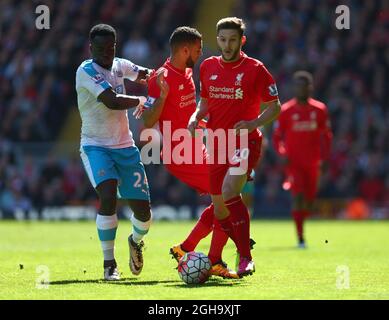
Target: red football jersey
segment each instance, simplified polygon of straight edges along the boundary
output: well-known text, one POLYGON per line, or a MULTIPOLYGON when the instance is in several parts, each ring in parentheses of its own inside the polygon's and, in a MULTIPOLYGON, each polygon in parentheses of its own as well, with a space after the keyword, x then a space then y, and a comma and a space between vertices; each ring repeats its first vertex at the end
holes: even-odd
MULTIPOLYGON (((252 120, 258 117, 260 113, 260 106, 261 102, 270 102, 278 99, 278 94, 276 85, 271 75, 262 62, 248 56, 241 51, 241 56, 238 61, 230 63, 225 63, 220 56, 214 56, 204 60, 200 67, 201 98, 207 98, 209 111, 209 119, 206 127, 215 130, 219 128, 228 129, 232 129, 236 123, 242 120, 252 120)), ((258 129, 250 134, 250 138, 261 134, 258 129)))
MULTIPOLYGON (((169 92, 165 102, 165 104, 159 120, 160 129, 163 135, 163 121, 171 121, 171 130, 172 134, 176 129, 186 129, 187 127, 190 116, 196 111, 196 96, 195 85, 192 76, 192 69, 187 67, 185 71, 177 69, 170 63, 170 59, 168 58, 162 67, 167 69, 167 76, 165 73, 165 79, 169 86, 169 92)), ((155 74, 150 77, 148 84, 148 98, 145 106, 149 108, 160 95, 160 89, 157 83, 155 74)))
MULTIPOLYGON (((191 158, 189 162, 194 163, 205 162, 205 147, 201 138, 192 138, 187 128, 188 123, 191 116, 196 111, 196 94, 195 85, 192 76, 192 69, 188 68, 184 71, 178 69, 173 66, 168 58, 162 67, 167 70, 167 75, 165 72, 165 80, 169 86, 169 92, 159 119, 159 125, 163 138, 163 152, 166 152, 164 159, 165 164, 173 163, 177 160, 170 159, 170 154, 174 157, 174 148, 179 144, 178 149, 182 147, 181 143, 184 139, 182 135, 189 139, 185 141, 191 141, 191 146, 185 145, 185 148, 191 147, 191 158), (164 131, 164 121, 166 126, 166 122, 170 122, 170 133, 164 131), (179 135, 176 130, 181 129, 179 135), (168 143, 171 147, 166 147, 168 143), (197 161, 195 157, 197 154, 197 161)), ((160 89, 157 83, 157 78, 154 73, 150 78, 148 82, 148 97, 145 106, 150 108, 154 102, 160 95, 160 89)), ((188 155, 182 148, 179 152, 179 156, 188 155)))
POLYGON ((302 105, 294 98, 282 105, 281 112, 276 124, 276 128, 273 134, 273 140, 276 151, 280 154, 287 156, 291 164, 314 165, 318 164, 322 159, 328 159, 332 140, 332 134, 326 105, 319 101, 309 98, 307 105, 302 105))

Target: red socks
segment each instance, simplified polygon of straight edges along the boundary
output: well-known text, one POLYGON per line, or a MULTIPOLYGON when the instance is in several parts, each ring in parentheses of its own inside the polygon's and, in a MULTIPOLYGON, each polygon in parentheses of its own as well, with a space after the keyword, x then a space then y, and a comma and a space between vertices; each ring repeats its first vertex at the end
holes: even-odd
POLYGON ((203 211, 200 218, 185 241, 180 245, 184 251, 193 251, 201 239, 205 238, 213 229, 211 244, 208 256, 213 264, 221 260, 222 260, 222 252, 229 236, 235 243, 241 256, 251 260, 250 245, 250 222, 249 213, 240 196, 239 196, 224 202, 231 215, 226 218, 218 221, 214 216, 214 206, 212 204, 203 211))
POLYGON ((297 234, 299 241, 303 240, 304 231, 303 228, 304 221, 308 216, 309 213, 305 210, 294 210, 293 212, 292 210, 292 215, 295 222, 297 234))
POLYGON ((211 205, 204 209, 198 221, 185 241, 181 244, 181 248, 185 251, 189 252, 194 250, 201 239, 205 238, 212 230, 213 226, 214 216, 214 207, 212 203, 211 205))
MULTIPOLYGON (((250 249, 250 218, 249 213, 247 208, 243 202, 241 196, 237 196, 224 202, 231 215, 223 220, 230 220, 232 228, 232 232, 228 233, 229 235, 234 241, 241 256, 252 260, 250 249)), ((224 221, 219 220, 219 221, 224 229, 225 226, 223 225, 224 221)), ((228 228, 228 223, 226 223, 226 226, 228 228)))
POLYGON ((229 216, 223 219, 219 220, 218 221, 221 227, 221 230, 227 234, 234 242, 236 242, 234 230, 232 223, 231 214, 229 216))
POLYGON ((212 203, 211 205, 204 210, 200 217, 198 221, 185 241, 181 245, 182 249, 187 252, 195 250, 198 243, 204 238, 213 230, 212 238, 209 252, 208 256, 212 264, 213 264, 222 260, 222 252, 225 245, 228 240, 228 235, 223 231, 219 221, 215 218, 214 213, 214 207, 212 203))
POLYGON ((223 232, 222 228, 218 220, 215 217, 214 222, 214 224, 212 238, 210 248, 208 255, 209 259, 210 259, 212 264, 214 264, 222 260, 222 253, 223 249, 227 242, 229 237, 225 232, 223 232))

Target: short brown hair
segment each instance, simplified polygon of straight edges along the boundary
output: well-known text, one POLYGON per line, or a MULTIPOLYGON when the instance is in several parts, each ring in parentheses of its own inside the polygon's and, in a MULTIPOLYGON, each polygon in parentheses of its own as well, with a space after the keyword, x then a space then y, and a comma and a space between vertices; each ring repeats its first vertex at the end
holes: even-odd
POLYGON ((233 29, 238 31, 240 35, 240 37, 242 37, 246 28, 244 21, 240 18, 234 17, 227 17, 218 21, 216 27, 217 35, 221 29, 233 29))
POLYGON ((307 71, 301 70, 297 71, 293 74, 293 80, 297 80, 301 79, 305 80, 308 85, 313 85, 313 77, 311 73, 307 71))
POLYGON ((174 51, 179 47, 186 44, 190 44, 194 43, 198 40, 202 40, 202 36, 199 32, 199 31, 194 28, 193 28, 186 26, 183 26, 176 28, 171 35, 169 41, 171 48, 174 51))

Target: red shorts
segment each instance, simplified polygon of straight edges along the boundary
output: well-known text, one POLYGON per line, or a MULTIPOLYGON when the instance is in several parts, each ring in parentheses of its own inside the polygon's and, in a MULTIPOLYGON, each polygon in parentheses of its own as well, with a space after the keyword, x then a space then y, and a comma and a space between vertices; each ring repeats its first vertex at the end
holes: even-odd
MULTIPOLYGON (((249 139, 248 144, 248 148, 245 150, 238 147, 236 149, 235 155, 247 159, 243 163, 240 159, 238 163, 229 161, 225 164, 208 164, 209 171, 210 187, 210 193, 213 195, 218 195, 222 194, 222 187, 224 179, 227 173, 230 169, 237 170, 239 167, 239 171, 236 171, 236 175, 246 174, 248 180, 252 180, 251 179, 250 175, 252 171, 257 165, 260 159, 261 153, 262 135, 249 139)), ((232 171, 229 172, 233 175, 232 171)))
POLYGON ((201 164, 183 164, 179 165, 173 164, 166 164, 165 166, 169 172, 171 174, 189 186, 193 188, 201 194, 208 194, 210 189, 209 182, 209 173, 207 163, 201 164))
MULTIPOLYGON (((209 194, 209 173, 208 168, 206 163, 208 155, 206 150, 205 145, 202 145, 202 154, 199 159, 197 159, 199 163, 195 163, 196 161, 195 153, 197 150, 192 149, 193 160, 192 158, 192 163, 188 163, 176 164, 170 158, 170 163, 164 163, 166 168, 169 173, 195 190, 201 194, 209 194)), ((163 149, 161 152, 161 159, 164 160, 163 153, 163 149)))
POLYGON ((304 166, 293 164, 289 164, 286 169, 286 179, 284 183, 284 189, 292 191, 292 195, 303 194, 304 198, 311 201, 315 198, 317 193, 319 176, 320 172, 320 168, 318 165, 308 166, 304 166))

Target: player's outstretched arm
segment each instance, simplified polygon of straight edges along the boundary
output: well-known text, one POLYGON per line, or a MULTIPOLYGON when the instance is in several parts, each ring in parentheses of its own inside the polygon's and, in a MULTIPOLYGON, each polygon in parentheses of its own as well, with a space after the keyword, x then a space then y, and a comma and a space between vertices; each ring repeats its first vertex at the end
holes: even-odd
POLYGON ((199 102, 196 110, 192 115, 189 120, 188 125, 188 129, 193 136, 196 128, 199 128, 199 122, 207 116, 208 112, 208 103, 207 99, 203 98, 201 98, 200 102, 199 102))
POLYGON ((135 82, 143 85, 147 85, 147 82, 149 78, 153 71, 152 69, 144 68, 145 67, 140 67, 140 69, 138 72, 138 77, 133 81, 135 82))
POLYGON ((115 93, 110 87, 101 93, 98 97, 98 100, 102 102, 107 108, 115 110, 124 110, 136 107, 142 105, 146 102, 146 98, 143 96, 131 96, 115 93))
POLYGON ((160 90, 160 96, 151 103, 147 100, 146 107, 141 115, 145 128, 152 128, 159 119, 164 107, 166 99, 168 95, 169 91, 169 86, 165 79, 165 69, 161 69, 157 75, 156 81, 158 86, 160 90))
POLYGON ((278 99, 267 103, 264 103, 265 107, 265 109, 256 119, 249 121, 241 121, 235 124, 234 129, 236 129, 236 134, 239 135, 240 130, 243 129, 247 129, 249 133, 256 129, 256 128, 261 127, 268 124, 277 118, 280 113, 281 109, 281 105, 278 99))

